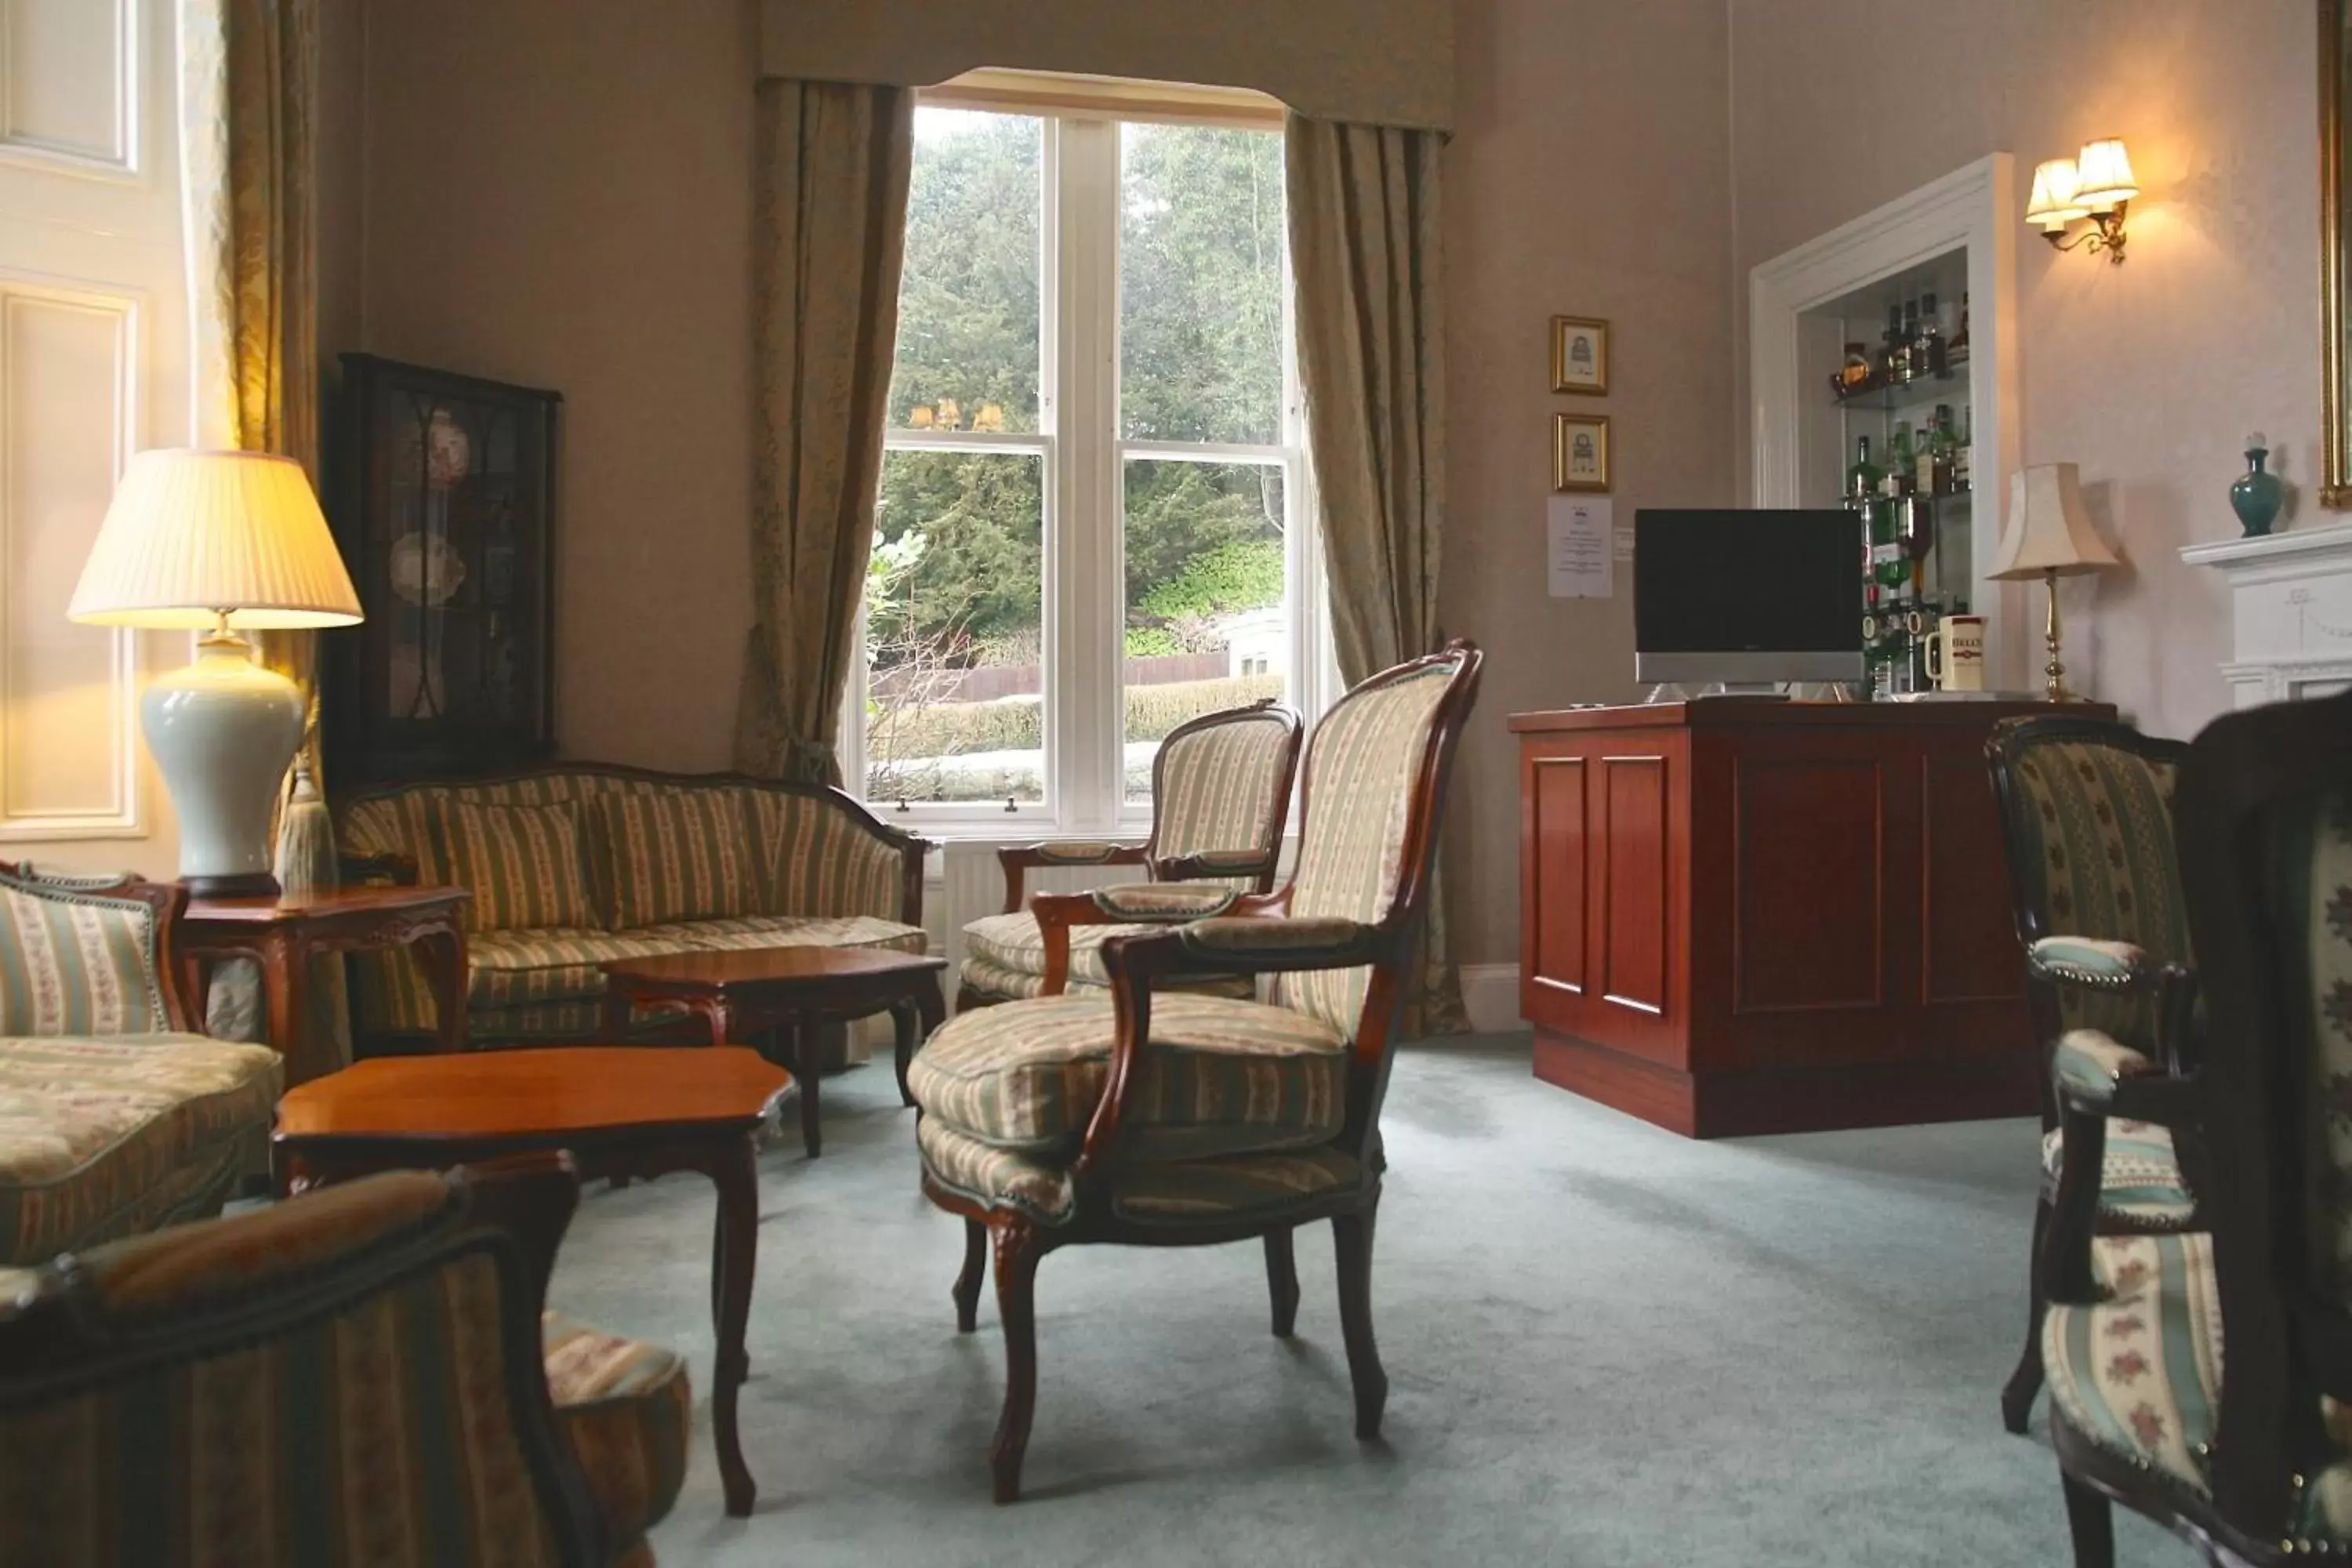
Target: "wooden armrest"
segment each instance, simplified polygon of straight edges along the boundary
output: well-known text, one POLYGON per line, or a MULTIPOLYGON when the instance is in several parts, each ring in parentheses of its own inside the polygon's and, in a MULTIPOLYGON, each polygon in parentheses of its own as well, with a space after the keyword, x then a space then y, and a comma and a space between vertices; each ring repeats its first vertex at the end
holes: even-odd
MULTIPOLYGON (((1188 957, 1213 960, 1220 968, 1234 965, 1286 970, 1306 968, 1352 967, 1372 961, 1378 952, 1378 929, 1361 922, 1338 918, 1219 918, 1192 921, 1172 932, 1188 957)), ((1113 939, 1124 946, 1146 938, 1113 939)))
POLYGON ((1000 847, 997 853, 1007 888, 1003 913, 1016 913, 1024 907, 1025 875, 1029 868, 1070 866, 1147 865, 1146 846, 1109 842, 1047 841, 1024 846, 1000 847))
POLYGON ((1171 882, 1229 877, 1257 876, 1272 871, 1278 858, 1278 848, 1248 847, 1204 850, 1160 859, 1155 868, 1157 880, 1171 882))
POLYGON ((1142 922, 1190 921, 1223 914, 1239 900, 1241 894, 1230 889, 1180 882, 1145 882, 1097 889, 1087 895, 1101 911, 1113 921, 1142 922))

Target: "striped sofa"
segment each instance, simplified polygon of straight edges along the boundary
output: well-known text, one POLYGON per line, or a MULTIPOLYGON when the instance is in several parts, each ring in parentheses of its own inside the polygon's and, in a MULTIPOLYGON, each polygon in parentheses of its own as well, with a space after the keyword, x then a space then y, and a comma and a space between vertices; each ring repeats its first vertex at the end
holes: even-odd
MULTIPOLYGON (((580 1039, 599 1031, 603 960, 701 951, 813 944, 925 950, 920 901, 925 840, 888 826, 839 790, 724 774, 686 775, 580 762, 466 784, 418 783, 357 792, 338 804, 346 878, 468 887, 468 1032, 476 1043, 580 1039)), ((430 1033, 437 1025, 431 988, 406 952, 361 954, 352 961, 359 1032, 371 1039, 430 1033)))
POLYGON ((223 1042, 188 1032, 173 975, 169 943, 180 890, 119 878, 64 879, 33 875, 27 868, 0 863, 0 1266, 21 1265, 216 1212, 247 1172, 262 1170, 272 1111, 283 1081, 281 1059, 268 1047, 223 1042))

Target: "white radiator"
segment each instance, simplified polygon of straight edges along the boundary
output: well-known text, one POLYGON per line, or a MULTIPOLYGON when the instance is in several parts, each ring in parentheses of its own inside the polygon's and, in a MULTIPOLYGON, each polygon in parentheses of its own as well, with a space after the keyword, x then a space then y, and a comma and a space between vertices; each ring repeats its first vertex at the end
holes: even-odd
MULTIPOLYGON (((958 971, 964 956, 963 927, 973 921, 1003 911, 1005 889, 995 842, 953 841, 945 844, 927 870, 923 913, 932 952, 945 956, 950 964, 945 979, 952 1008, 958 971)), ((1143 868, 1134 866, 1076 866, 1030 869, 1024 879, 1024 891, 1066 893, 1143 880, 1143 868)))

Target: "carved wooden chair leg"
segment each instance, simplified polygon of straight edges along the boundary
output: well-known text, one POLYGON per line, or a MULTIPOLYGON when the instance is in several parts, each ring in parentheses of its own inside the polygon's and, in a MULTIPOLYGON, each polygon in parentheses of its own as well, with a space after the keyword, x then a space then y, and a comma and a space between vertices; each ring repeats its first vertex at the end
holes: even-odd
POLYGON ((1034 1225, 1024 1216, 1000 1214, 992 1216, 988 1226, 993 1244, 998 1304, 1006 1350, 1006 1396, 991 1451, 994 1501, 1002 1506, 1020 1500, 1022 1465, 1034 1415, 1036 1375, 1034 1295, 1034 1275, 1041 1252, 1034 1225))
POLYGON ((894 1027, 894 1064, 897 1085, 903 1107, 911 1107, 916 1103, 908 1085, 908 1074, 912 1057, 917 1047, 919 1024, 917 1004, 909 998, 892 1003, 889 1009, 894 1027))
POLYGON ((1294 1228, 1286 1227, 1265 1233, 1263 1240, 1272 1311, 1272 1332, 1276 1338, 1293 1337, 1300 1295, 1295 1267, 1294 1228))
POLYGON ((962 1334, 975 1331, 977 1308, 986 1269, 986 1259, 989 1238, 987 1226, 981 1221, 966 1219, 965 1224, 965 1254, 962 1268, 951 1291, 957 1313, 958 1331, 962 1334))
POLYGON ((2037 1201, 2032 1234, 2032 1252, 2029 1271, 2030 1291, 2029 1323, 2024 1347, 2018 1363, 2004 1386, 2000 1399, 2004 1426, 2011 1434, 2024 1435, 2029 1429, 2032 1408, 2042 1383, 2043 1373, 2040 1342, 2047 1305, 2042 1262, 2042 1243, 2051 1210, 2047 1201, 2037 1201))
POLYGON ((2095 1489, 2061 1472, 2073 1545, 2074 1568, 2114 1568, 2112 1510, 2109 1500, 2095 1489))
POLYGON ((1370 1289, 1375 1210, 1369 1206, 1359 1214, 1337 1215, 1333 1218, 1339 1304, 1345 1346, 1356 1403, 1356 1434, 1360 1441, 1378 1438, 1389 1384, 1378 1353, 1371 1316, 1370 1289))

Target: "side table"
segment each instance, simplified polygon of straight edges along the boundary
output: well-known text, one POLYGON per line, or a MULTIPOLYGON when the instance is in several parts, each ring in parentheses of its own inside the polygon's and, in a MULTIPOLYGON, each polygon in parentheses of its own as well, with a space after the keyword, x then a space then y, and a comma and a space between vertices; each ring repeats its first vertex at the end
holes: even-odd
POLYGON ((196 1019, 205 1018, 213 966, 226 959, 252 959, 261 969, 268 1041, 285 1059, 289 1087, 334 1071, 341 1066, 304 1041, 310 959, 316 954, 415 946, 436 998, 441 1051, 462 1050, 466 1041, 467 956, 461 910, 472 893, 462 887, 357 887, 303 897, 192 898, 175 933, 185 997, 196 1019))
POLYGON ((757 1491, 741 1450, 737 1402, 749 1368, 744 1344, 752 1289, 759 1219, 755 1139, 793 1080, 749 1049, 696 1050, 582 1047, 370 1059, 292 1089, 279 1100, 272 1142, 272 1172, 281 1196, 392 1168, 442 1168, 553 1148, 570 1152, 582 1181, 695 1170, 709 1177, 718 1192, 710 1300, 717 1337, 712 1393, 713 1430, 728 1513, 749 1515, 757 1491))

